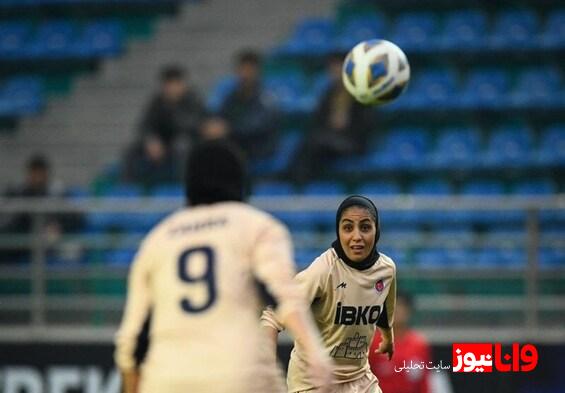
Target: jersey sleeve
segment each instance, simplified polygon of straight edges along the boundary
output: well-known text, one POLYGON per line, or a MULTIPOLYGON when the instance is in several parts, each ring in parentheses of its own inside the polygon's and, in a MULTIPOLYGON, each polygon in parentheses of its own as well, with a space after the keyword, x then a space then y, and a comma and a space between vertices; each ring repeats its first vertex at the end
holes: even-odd
POLYGON ((152 250, 147 242, 143 243, 132 264, 128 279, 128 287, 126 304, 123 318, 115 339, 116 348, 114 358, 117 365, 122 371, 133 370, 136 366, 135 350, 136 351, 137 338, 142 330, 150 309, 151 301, 149 288, 150 272, 153 259, 152 250))
MULTIPOLYGON (((295 281, 300 291, 306 302, 306 305, 309 306, 318 298, 322 296, 323 290, 323 279, 325 270, 324 263, 320 257, 313 262, 308 268, 296 275, 295 281)), ((281 322, 280 313, 275 313, 273 309, 268 306, 263 312, 261 319, 262 326, 268 326, 280 331, 284 330, 284 324, 281 322)))
POLYGON ((292 247, 290 235, 284 226, 273 219, 270 219, 260 227, 259 232, 252 246, 252 269, 256 279, 266 287, 268 293, 273 297, 277 304, 277 316, 283 320, 290 313, 296 310, 304 307, 304 302, 297 286, 293 279, 295 272, 292 247))

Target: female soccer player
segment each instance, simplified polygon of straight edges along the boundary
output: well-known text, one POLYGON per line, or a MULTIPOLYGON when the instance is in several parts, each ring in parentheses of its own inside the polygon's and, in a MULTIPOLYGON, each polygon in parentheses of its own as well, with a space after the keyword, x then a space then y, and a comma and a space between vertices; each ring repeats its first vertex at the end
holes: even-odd
MULTIPOLYGON (((306 269, 295 276, 311 304, 311 310, 327 351, 335 364, 333 393, 381 393, 376 377, 371 373, 368 361, 368 351, 377 326, 381 331, 383 339, 377 351, 391 358, 393 353, 393 320, 396 293, 395 264, 389 257, 377 251, 376 245, 380 234, 379 217, 375 205, 367 198, 360 196, 350 196, 341 203, 336 213, 336 226, 337 240, 306 269)), ((287 383, 289 392, 317 392, 319 388, 308 378, 303 345, 300 341, 295 341, 288 369, 287 383)), ((272 310, 267 308, 262 315, 262 324, 276 346, 277 333, 285 328, 272 310)))

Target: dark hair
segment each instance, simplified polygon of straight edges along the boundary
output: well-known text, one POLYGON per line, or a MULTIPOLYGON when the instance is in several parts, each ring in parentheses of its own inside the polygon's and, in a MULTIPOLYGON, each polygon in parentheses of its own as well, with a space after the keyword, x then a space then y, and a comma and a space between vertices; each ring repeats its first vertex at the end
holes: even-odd
POLYGON ((160 74, 160 78, 162 82, 176 81, 184 79, 186 74, 185 70, 181 66, 177 65, 168 65, 163 67, 160 74))
POLYGON ((188 204, 192 205, 207 204, 228 201, 242 201, 246 198, 247 180, 246 164, 241 150, 226 140, 214 140, 203 142, 195 146, 190 153, 187 162, 185 178, 185 192, 188 204))
POLYGON ((25 167, 29 170, 49 170, 50 165, 46 157, 40 154, 35 154, 29 158, 25 167))
POLYGON ((236 57, 236 63, 237 65, 248 64, 252 64, 258 66, 261 64, 261 57, 259 53, 253 50, 249 49, 246 49, 239 52, 238 53, 236 57))

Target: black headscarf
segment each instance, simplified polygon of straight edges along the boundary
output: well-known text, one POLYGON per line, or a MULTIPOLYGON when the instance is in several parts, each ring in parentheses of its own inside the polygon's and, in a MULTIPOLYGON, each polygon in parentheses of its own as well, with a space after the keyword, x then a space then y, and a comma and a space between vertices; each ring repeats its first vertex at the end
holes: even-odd
POLYGON ((332 244, 332 246, 340 258, 349 266, 358 270, 364 270, 374 265, 380 256, 376 246, 380 236, 380 224, 378 210, 371 200, 365 197, 358 195, 354 195, 345 199, 338 208, 336 215, 336 231, 337 239, 332 244), (369 255, 364 260, 357 262, 352 261, 347 256, 341 245, 339 234, 339 223, 342 215, 345 210, 353 205, 367 209, 375 221, 376 229, 375 241, 369 255))
POLYGON ((194 148, 190 153, 187 163, 185 177, 187 203, 191 205, 207 204, 226 201, 243 201, 246 195, 247 183, 247 177, 245 161, 241 152, 237 147, 224 140, 202 142, 194 148))

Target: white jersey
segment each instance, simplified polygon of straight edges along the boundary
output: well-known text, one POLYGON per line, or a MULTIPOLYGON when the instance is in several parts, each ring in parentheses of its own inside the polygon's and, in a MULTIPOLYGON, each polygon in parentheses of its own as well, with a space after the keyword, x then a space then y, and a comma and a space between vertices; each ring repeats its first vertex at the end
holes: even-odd
MULTIPOLYGON (((368 352, 378 321, 381 326, 392 328, 394 317, 396 293, 396 268, 394 262, 382 252, 374 265, 364 270, 358 270, 347 265, 338 256, 334 249, 330 248, 318 257, 309 267, 298 274, 296 279, 311 304, 311 309, 325 347, 335 366, 334 375, 337 382, 341 384, 357 380, 371 373, 368 362, 368 352)), ((305 391, 316 387, 308 379, 308 368, 303 347, 297 342, 291 354, 287 379, 289 393, 305 391)), ((282 331, 284 326, 276 314, 267 308, 262 315, 262 324, 282 331)))
POLYGON ((254 392, 277 391, 280 381, 278 371, 273 369, 269 360, 259 319, 263 304, 256 284, 262 282, 278 302, 278 311, 284 315, 304 307, 293 280, 295 274, 290 237, 286 228, 269 215, 245 204, 237 202, 227 202, 184 209, 173 214, 151 231, 143 242, 132 266, 129 278, 127 303, 123 320, 117 335, 115 359, 121 370, 129 370, 135 367, 134 354, 137 336, 150 309, 152 314, 149 351, 141 370, 141 392, 224 392, 254 392))

